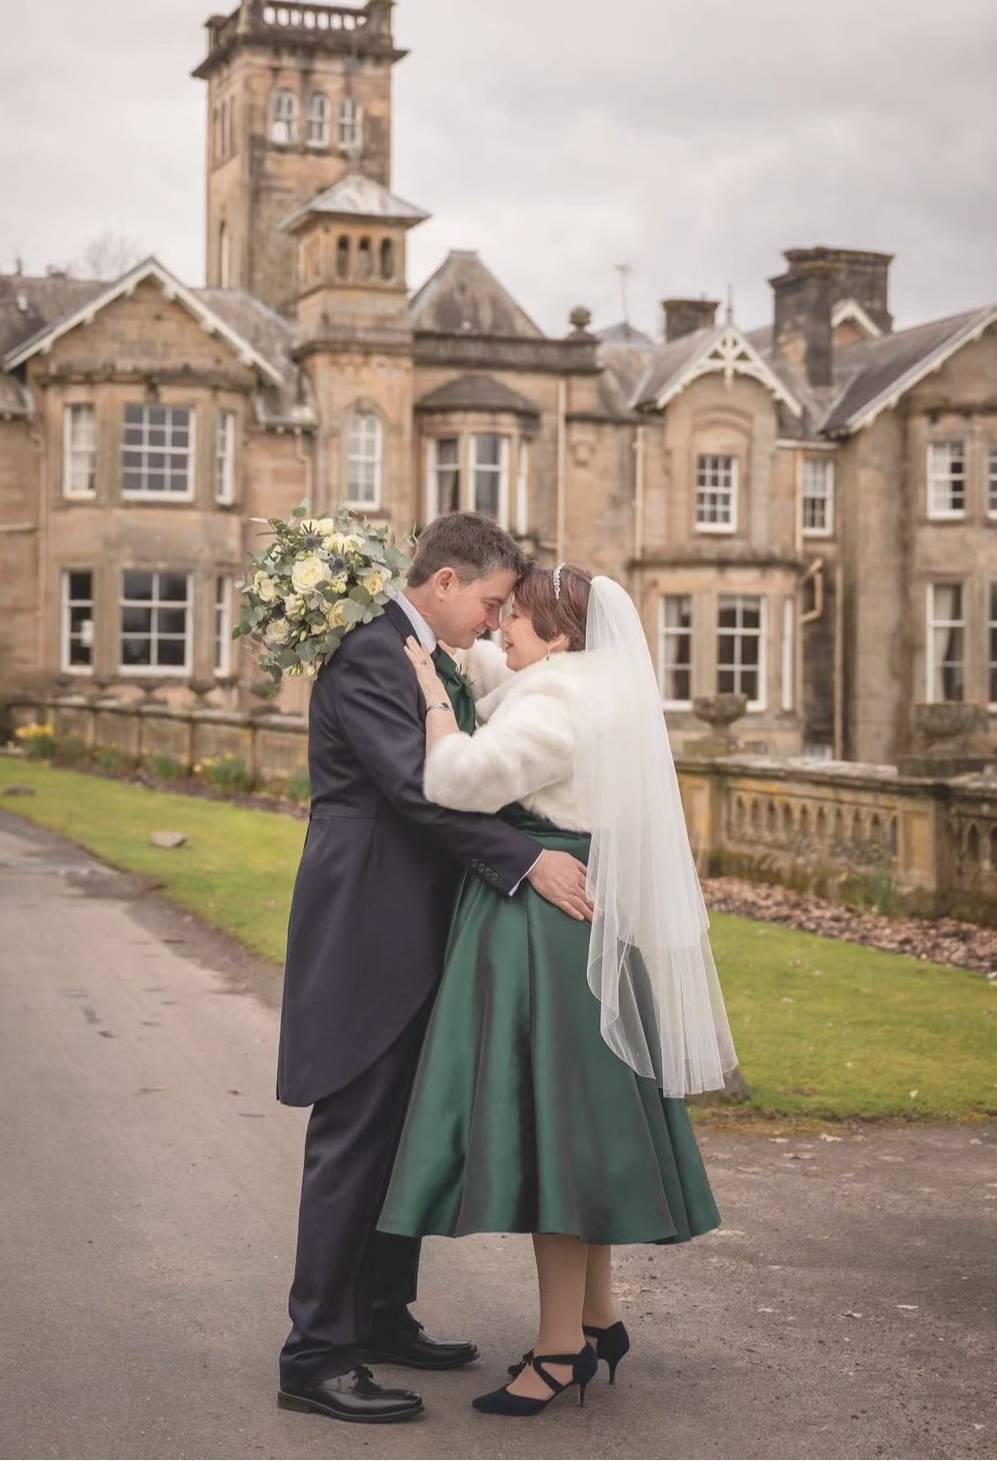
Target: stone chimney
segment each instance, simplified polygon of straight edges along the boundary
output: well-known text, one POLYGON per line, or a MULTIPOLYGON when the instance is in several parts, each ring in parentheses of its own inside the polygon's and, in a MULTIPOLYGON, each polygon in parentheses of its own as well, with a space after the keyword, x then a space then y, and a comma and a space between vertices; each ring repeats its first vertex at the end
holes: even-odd
POLYGON ((819 246, 784 251, 788 271, 769 280, 774 292, 774 319, 773 342, 776 352, 805 371, 811 386, 819 387, 832 384, 832 315, 837 304, 854 299, 885 334, 892 329, 892 318, 888 306, 888 274, 893 255, 819 246))
POLYGON ((664 316, 664 336, 667 343, 705 328, 712 328, 715 323, 715 315, 720 301, 704 299, 673 298, 662 301, 664 316))
POLYGON ((830 386, 832 379, 832 316, 836 265, 826 257, 827 249, 815 248, 784 251, 784 256, 790 266, 786 273, 769 279, 774 292, 773 345, 776 353, 803 370, 812 387, 830 386))

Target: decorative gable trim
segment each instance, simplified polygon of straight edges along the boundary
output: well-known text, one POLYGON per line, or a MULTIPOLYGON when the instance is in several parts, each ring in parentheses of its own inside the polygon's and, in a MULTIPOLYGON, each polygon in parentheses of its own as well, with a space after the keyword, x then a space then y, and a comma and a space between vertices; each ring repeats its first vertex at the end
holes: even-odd
POLYGON ((59 339, 79 326, 90 324, 98 313, 119 298, 131 296, 139 284, 151 279, 158 283, 167 299, 182 304, 209 335, 217 335, 228 343, 243 364, 256 369, 276 386, 282 384, 283 378, 272 364, 154 258, 150 257, 137 265, 76 311, 44 329, 9 353, 3 361, 3 368, 9 372, 39 353, 48 353, 59 339))
MULTIPOLYGON (((978 340, 988 328, 997 323, 997 304, 981 310, 978 315, 910 367, 888 386, 850 416, 834 433, 844 435, 861 429, 873 423, 882 411, 895 408, 904 394, 940 368, 963 347, 978 340)), ((831 420, 834 409, 833 404, 825 419, 831 420)))
POLYGON ((845 322, 854 322, 871 338, 880 338, 883 333, 882 329, 875 323, 860 303, 852 298, 838 302, 833 308, 831 318, 832 329, 845 322))
POLYGON ((656 399, 655 403, 660 410, 684 390, 696 379, 707 374, 718 373, 723 375, 726 388, 731 389, 735 375, 747 376, 760 382, 795 416, 802 417, 802 407, 783 382, 763 360, 741 331, 732 323, 728 323, 703 344, 702 348, 677 375, 663 387, 656 399))

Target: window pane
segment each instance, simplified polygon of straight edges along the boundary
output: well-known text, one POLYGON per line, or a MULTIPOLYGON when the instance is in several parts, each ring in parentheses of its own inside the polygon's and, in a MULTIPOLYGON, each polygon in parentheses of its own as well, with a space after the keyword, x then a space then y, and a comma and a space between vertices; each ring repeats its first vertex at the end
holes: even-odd
POLYGON ((484 465, 499 466, 501 458, 501 449, 502 437, 494 434, 475 436, 475 461, 477 465, 486 466, 484 465))
POLYGON ((668 702, 688 702, 691 697, 691 597, 684 595, 667 595, 662 600, 661 671, 661 690, 663 699, 668 702))
POLYGON ((125 637, 121 640, 121 654, 122 664, 126 666, 142 666, 151 664, 151 642, 148 638, 125 637))
POLYGON ((697 458, 697 479, 696 512, 697 525, 701 527, 719 526, 734 527, 734 497, 736 482, 736 461, 732 456, 702 455, 697 458))
POLYGON ((157 644, 157 655, 156 662, 161 665, 172 667, 182 667, 185 659, 185 643, 183 639, 158 639, 157 644))
POLYGON ((133 570, 125 570, 123 577, 124 599, 129 600, 152 600, 153 576, 150 572, 133 570))
POLYGON ((88 572, 70 572, 68 576, 69 596, 70 600, 83 601, 89 603, 92 597, 92 573, 88 572))
POLYGON ((158 574, 159 584, 158 598, 162 600, 186 602, 187 596, 187 575, 167 572, 158 574))
POLYGON ((124 606, 122 610, 122 628, 125 633, 134 634, 151 634, 152 622, 152 609, 133 606, 124 606))
POLYGON ((755 705, 761 702, 762 680, 761 672, 762 660, 762 599, 752 595, 724 595, 718 601, 717 686, 719 692, 744 693, 755 705))

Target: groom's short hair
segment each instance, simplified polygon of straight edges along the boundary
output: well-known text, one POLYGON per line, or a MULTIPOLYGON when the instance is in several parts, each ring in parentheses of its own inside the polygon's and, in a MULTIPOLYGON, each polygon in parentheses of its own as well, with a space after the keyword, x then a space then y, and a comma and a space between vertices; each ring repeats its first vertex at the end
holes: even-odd
POLYGON ((436 518, 421 534, 407 579, 409 586, 415 588, 425 583, 442 568, 452 567, 463 583, 468 583, 504 569, 512 570, 518 580, 526 570, 529 561, 512 538, 490 518, 475 512, 455 512, 436 518))

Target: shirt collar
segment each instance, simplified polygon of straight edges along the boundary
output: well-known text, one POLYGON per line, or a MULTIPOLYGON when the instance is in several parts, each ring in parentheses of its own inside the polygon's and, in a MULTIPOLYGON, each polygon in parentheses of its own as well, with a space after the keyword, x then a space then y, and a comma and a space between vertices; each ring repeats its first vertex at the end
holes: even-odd
POLYGON ((438 642, 435 633, 422 614, 402 592, 396 596, 396 602, 409 619, 422 646, 431 653, 435 651, 438 642))

